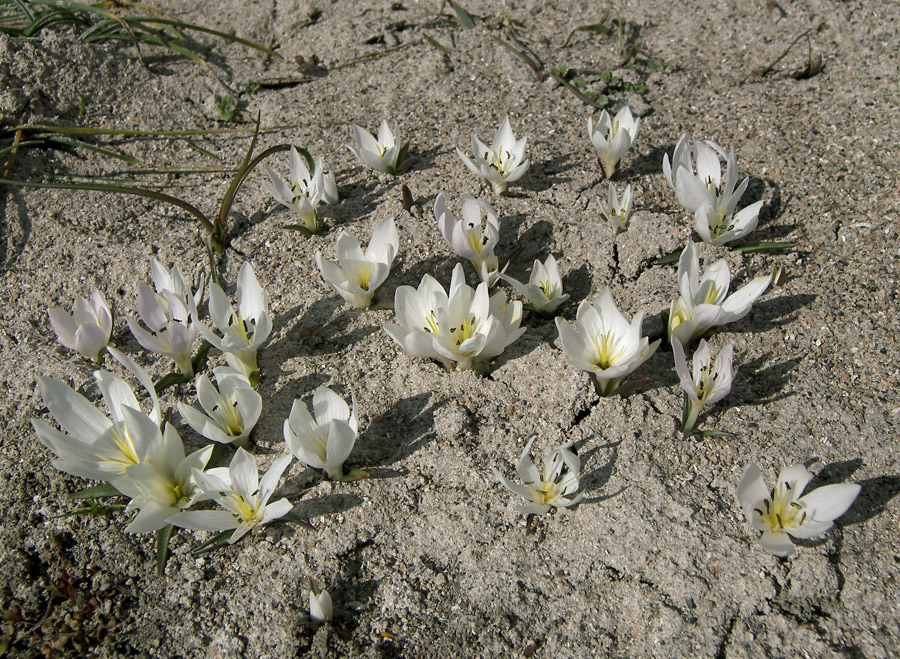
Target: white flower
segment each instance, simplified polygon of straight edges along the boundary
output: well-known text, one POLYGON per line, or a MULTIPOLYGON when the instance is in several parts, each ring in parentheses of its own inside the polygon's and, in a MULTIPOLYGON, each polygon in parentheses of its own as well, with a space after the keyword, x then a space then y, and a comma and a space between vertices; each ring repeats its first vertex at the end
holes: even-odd
POLYGON ((347 231, 342 231, 337 240, 338 265, 321 257, 321 252, 316 252, 315 259, 323 278, 328 285, 351 305, 358 309, 365 309, 371 305, 374 294, 386 279, 390 272, 391 266, 399 248, 399 240, 396 226, 392 218, 387 218, 379 223, 374 230, 367 250, 363 253, 357 238, 347 231))
POLYGON ((333 604, 332 599, 328 591, 324 589, 318 593, 313 590, 310 591, 309 600, 310 617, 313 622, 320 623, 331 621, 333 616, 333 604))
POLYGON ((462 219, 457 220, 447 207, 443 193, 439 193, 435 201, 434 212, 441 234, 454 250, 457 255, 470 261, 478 275, 492 287, 498 277, 498 261, 493 251, 499 239, 499 223, 496 211, 485 201, 466 194, 461 195, 460 199, 462 219))
POLYGON ((354 137, 356 146, 347 145, 351 152, 364 164, 380 172, 398 175, 403 168, 406 152, 406 147, 397 147, 394 137, 386 122, 382 121, 379 127, 377 139, 368 131, 356 125, 353 125, 354 137))
POLYGON ((48 310, 50 321, 59 341, 62 345, 98 362, 102 361, 103 352, 109 342, 112 326, 112 315, 110 309, 103 296, 98 290, 94 289, 89 301, 80 296, 75 298, 73 315, 57 307, 48 310))
POLYGON ((507 115, 497 131, 490 149, 474 135, 472 139, 472 148, 475 156, 471 159, 457 147, 457 153, 470 171, 491 183, 494 194, 502 194, 506 191, 507 185, 520 179, 530 167, 530 160, 523 160, 527 137, 517 141, 512 133, 507 115))
POLYGON ((748 522, 755 530, 763 532, 760 541, 764 549, 777 556, 786 557, 795 550, 789 536, 806 539, 821 535, 833 526, 833 520, 842 515, 853 503, 862 488, 857 484, 836 484, 820 487, 801 497, 802 492, 812 477, 807 468, 800 464, 781 469, 775 488, 768 490, 758 466, 751 463, 745 470, 735 494, 748 522))
POLYGON ((197 323, 200 334, 210 343, 225 354, 230 366, 245 373, 252 384, 259 383, 259 370, 257 364, 257 350, 264 344, 273 328, 268 309, 268 298, 260 286, 250 263, 246 261, 239 270, 237 286, 237 311, 234 310, 221 287, 214 283, 210 285, 209 314, 217 329, 222 333, 221 338, 203 324, 197 323))
POLYGON ((293 508, 288 499, 284 498, 272 503, 268 503, 284 471, 293 459, 290 455, 276 459, 263 477, 259 479, 255 456, 238 447, 228 469, 212 469, 205 473, 194 468, 193 477, 203 492, 202 498, 213 499, 223 510, 179 512, 167 518, 166 523, 185 528, 212 531, 234 530, 229 539, 229 543, 234 543, 251 530, 283 516, 293 508))
MULTIPOLYGON (((175 263, 170 271, 166 271, 156 259, 151 258, 150 270, 156 293, 161 296, 166 291, 173 293, 187 308, 191 309, 191 302, 195 308, 200 305, 205 284, 205 276, 201 274, 199 280, 197 290, 192 293, 185 281, 179 266, 175 263)), ((157 300, 158 305, 162 308, 167 318, 172 319, 173 315, 166 310, 166 300, 161 297, 157 300)))
POLYGON ((771 276, 757 277, 738 291, 729 296, 730 274, 727 262, 723 259, 709 266, 701 279, 699 275, 699 257, 696 247, 692 242, 688 242, 679 259, 678 278, 681 296, 671 304, 668 322, 668 335, 677 338, 684 346, 689 344, 712 328, 739 320, 748 314, 754 301, 767 290, 772 280, 771 276))
POLYGON ((688 370, 683 346, 677 337, 673 337, 671 344, 673 349, 676 371, 679 377, 681 386, 686 395, 683 428, 685 435, 690 434, 702 409, 714 404, 723 398, 730 392, 733 379, 733 344, 729 343, 722 348, 712 363, 710 350, 705 340, 701 340, 699 345, 693 356, 693 373, 688 370))
POLYGON ((543 264, 536 258, 527 285, 505 274, 499 276, 511 285, 522 295, 528 299, 529 303, 534 310, 543 315, 550 315, 564 302, 569 299, 569 295, 563 293, 562 283, 555 258, 551 253, 543 264))
POLYGON ((595 130, 591 116, 588 120, 588 134, 594 146, 600 153, 600 158, 606 177, 610 178, 615 172, 622 157, 628 150, 635 140, 640 126, 640 119, 635 119, 628 106, 623 106, 612 120, 607 111, 603 109, 595 130))
POLYGON ((676 146, 671 166, 666 155, 663 164, 664 173, 682 205, 687 209, 695 213, 695 229, 703 241, 716 245, 721 245, 743 237, 756 228, 763 201, 758 201, 735 213, 738 202, 749 184, 749 178, 745 178, 738 186, 738 168, 734 151, 726 152, 714 142, 694 142, 694 152, 697 170, 695 175, 687 139, 683 135, 676 146), (723 181, 720 160, 720 156, 726 160, 726 173, 723 181))
POLYGON ((196 381, 197 399, 206 414, 179 401, 178 408, 182 417, 194 431, 212 441, 225 444, 230 443, 246 448, 249 444, 249 434, 258 421, 262 407, 262 397, 251 386, 244 373, 225 367, 218 367, 213 370, 218 387, 214 386, 205 374, 198 377, 196 381))
POLYGON ((343 475, 343 465, 352 450, 356 440, 358 428, 354 399, 352 410, 343 399, 328 387, 322 386, 314 392, 312 401, 314 416, 309 413, 307 406, 295 398, 289 417, 284 423, 284 438, 290 450, 299 461, 310 467, 323 470, 329 478, 340 479, 343 475))
POLYGON ((299 215, 304 226, 312 233, 318 233, 321 229, 317 208, 320 203, 333 204, 338 202, 338 195, 336 183, 332 173, 325 173, 321 157, 316 160, 312 174, 294 146, 290 148, 289 161, 290 172, 288 185, 268 166, 265 167, 271 183, 263 181, 263 185, 277 201, 299 215))
POLYGON ((517 468, 518 477, 525 483, 521 485, 507 479, 495 470, 495 475, 506 489, 532 502, 525 506, 517 506, 517 511, 523 514, 545 514, 552 507, 567 507, 575 504, 581 499, 581 495, 571 498, 566 498, 578 491, 580 472, 580 459, 566 446, 557 448, 545 458, 542 471, 538 471, 529 456, 535 438, 531 438, 521 456, 517 468))
MULTIPOLYGON (((167 357, 173 360, 185 376, 193 377, 192 350, 199 331, 193 319, 197 314, 195 305, 190 309, 184 305, 184 301, 171 291, 165 290, 160 293, 154 293, 150 287, 141 281, 138 292, 138 311, 143 321, 153 332, 146 330, 134 319, 129 316, 126 320, 133 335, 140 345, 150 351, 167 357)), ((193 297, 189 303, 193 306, 193 297)))
POLYGON ((601 201, 601 212, 605 219, 618 231, 622 231, 628 226, 633 209, 633 198, 631 184, 627 185, 620 201, 613 183, 609 183, 609 191, 608 202, 604 204, 601 201))
POLYGON ((145 460, 154 443, 159 437, 160 412, 158 399, 148 374, 120 351, 110 348, 109 352, 136 376, 147 391, 152 404, 149 414, 144 414, 130 386, 120 376, 99 369, 94 374, 109 412, 109 417, 99 410, 80 394, 56 379, 39 376, 38 381, 44 403, 64 432, 57 430, 41 420, 33 419, 32 424, 38 438, 58 457, 52 464, 59 470, 78 477, 106 481, 119 488, 127 467, 145 460))
POLYGON ((396 292, 394 305, 397 323, 385 323, 384 330, 411 356, 431 358, 443 362, 448 368, 455 364, 460 369, 472 368, 476 362, 483 363, 498 355, 524 332, 526 328, 520 328, 522 304, 518 301, 508 302, 503 291, 489 297, 488 284, 482 281, 475 290, 466 284, 462 264, 457 264, 453 271, 449 294, 429 275, 425 274, 417 290, 410 286, 400 286, 396 292))
POLYGON ((638 312, 630 324, 618 310, 608 288, 603 290, 592 305, 585 300, 579 305, 576 316, 576 330, 560 317, 555 319, 565 357, 574 367, 595 373, 603 395, 610 395, 616 390, 623 379, 651 356, 658 347, 660 340, 648 345, 648 339, 641 336, 641 327, 644 311, 638 312))
POLYGON ((206 467, 213 450, 212 444, 185 456, 183 443, 176 430, 168 423, 160 438, 153 442, 144 461, 126 467, 127 486, 120 491, 133 497, 128 506, 127 511, 140 510, 125 531, 135 533, 155 531, 166 525, 166 519, 172 515, 190 507, 201 498, 202 493, 193 476, 193 469, 201 471, 206 467))

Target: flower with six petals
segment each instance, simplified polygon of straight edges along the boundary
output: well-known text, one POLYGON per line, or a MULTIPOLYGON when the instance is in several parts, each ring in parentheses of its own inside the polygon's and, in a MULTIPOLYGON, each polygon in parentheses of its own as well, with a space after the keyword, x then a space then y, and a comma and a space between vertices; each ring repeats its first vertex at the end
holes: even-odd
POLYGON ((341 397, 328 387, 322 386, 313 393, 313 415, 304 403, 295 399, 289 417, 284 423, 284 438, 290 450, 299 461, 313 468, 323 470, 328 477, 337 480, 343 476, 343 465, 352 450, 356 440, 358 429, 354 398, 352 410, 341 397))
POLYGON ((112 328, 112 315, 110 309, 103 296, 98 290, 94 288, 89 301, 80 296, 76 297, 72 315, 57 307, 49 310, 50 321, 59 341, 63 346, 76 351, 88 358, 100 363, 109 340, 112 328))
POLYGON ((524 284, 504 273, 499 276, 528 300, 529 304, 525 306, 544 316, 550 316, 563 303, 569 299, 569 295, 563 293, 562 282, 555 258, 551 253, 543 263, 535 259, 528 283, 524 284))
POLYGON ((183 419, 194 431, 212 441, 225 444, 231 444, 245 448, 249 447, 249 435, 259 418, 262 410, 262 398, 251 386, 244 373, 228 367, 219 367, 212 369, 218 386, 213 385, 206 374, 200 375, 196 381, 197 398, 204 412, 182 402, 178 402, 178 409, 183 419))
POLYGON ((507 185, 520 179, 527 171, 530 165, 530 160, 523 160, 527 141, 527 137, 520 140, 514 138, 507 115, 497 131, 490 148, 480 141, 476 135, 472 139, 473 158, 469 158, 463 151, 457 148, 457 153, 467 168, 473 173, 489 182, 495 194, 501 195, 506 191, 507 185))
POLYGON ((397 175, 403 171, 406 161, 407 145, 402 147, 397 146, 394 135, 385 121, 381 121, 376 138, 368 131, 353 124, 354 138, 357 146, 348 145, 348 149, 364 164, 380 172, 397 175))
POLYGON ((581 494, 569 499, 578 490, 580 474, 580 459, 566 446, 557 448, 545 458, 542 470, 538 470, 529 456, 535 438, 531 438, 520 458, 517 468, 517 474, 524 484, 518 484, 507 479, 495 470, 495 475, 504 487, 531 502, 524 506, 517 506, 517 511, 523 514, 545 514, 551 507, 566 507, 576 504, 581 498, 581 494))
POLYGON ((734 375, 733 364, 733 344, 729 343, 711 361, 711 352, 705 340, 701 340, 699 345, 693 356, 693 367, 692 372, 688 370, 684 349, 678 338, 673 336, 671 343, 674 355, 675 366, 682 388, 685 393, 685 403, 682 427, 685 437, 691 433, 699 415, 704 408, 714 404, 723 398, 730 392, 734 375))
POLYGON ((443 193, 439 193, 434 204, 434 212, 441 234, 454 250, 457 255, 470 261, 482 280, 493 286, 498 277, 498 260, 493 251, 499 239, 499 223, 497 214, 493 207, 485 201, 466 194, 460 196, 461 219, 457 219, 447 207, 443 193))
POLYGON ((630 109, 627 105, 621 108, 613 118, 603 109, 595 128, 592 116, 588 120, 588 134, 591 141, 600 154, 600 159, 606 178, 611 178, 615 172, 622 157, 634 143, 640 126, 640 119, 634 119, 630 109))

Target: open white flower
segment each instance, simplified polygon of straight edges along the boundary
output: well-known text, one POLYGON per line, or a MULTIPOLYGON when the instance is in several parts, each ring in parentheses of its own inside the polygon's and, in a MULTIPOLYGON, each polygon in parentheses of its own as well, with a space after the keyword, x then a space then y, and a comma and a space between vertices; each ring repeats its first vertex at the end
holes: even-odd
POLYGON ((593 303, 583 302, 579 305, 576 316, 576 329, 559 316, 555 320, 565 357, 574 367, 594 373, 604 396, 612 394, 619 386, 624 378, 652 355, 658 347, 660 339, 649 345, 647 337, 641 337, 641 327, 644 311, 637 313, 630 324, 618 310, 608 288, 603 290, 593 303))
POLYGON ((380 172, 396 175, 402 171, 406 158, 407 146, 400 147, 396 144, 394 136, 386 122, 382 121, 378 130, 377 139, 368 131, 356 125, 353 125, 354 137, 356 146, 347 145, 351 152, 364 164, 380 172))
POLYGON ((304 226, 312 233, 317 233, 322 229, 317 210, 320 203, 333 204, 338 202, 338 192, 333 173, 325 173, 321 157, 315 161, 312 175, 296 149, 292 145, 289 155, 289 163, 290 171, 288 185, 267 165, 265 168, 271 183, 263 181, 263 185, 278 202, 298 214, 304 226))
POLYGON ((203 471, 212 455, 213 446, 209 445, 186 456, 181 438, 171 424, 167 424, 160 438, 152 443, 145 460, 125 468, 127 482, 122 492, 132 498, 128 505, 127 511, 139 510, 139 512, 125 530, 130 533, 141 533, 159 530, 166 525, 166 518, 190 507, 201 498, 202 493, 193 476, 193 470, 203 471))
POLYGON ((671 165, 666 155, 663 164, 664 174, 675 191, 680 203, 687 209, 695 213, 695 229, 703 241, 716 245, 722 245, 747 235, 757 226, 759 213, 764 202, 758 201, 735 213, 738 202, 749 184, 749 177, 738 184, 738 168, 734 150, 727 153, 713 141, 694 141, 694 156, 696 160, 696 175, 690 153, 689 142, 684 135, 676 145, 671 165), (726 160, 726 172, 723 180, 720 157, 726 160))
POLYGON ((527 141, 527 137, 517 141, 512 132, 507 115, 496 133, 490 149, 475 136, 471 139, 474 157, 470 159, 459 147, 456 152, 470 171, 491 183, 494 194, 502 194, 506 191, 507 185, 520 179, 530 167, 530 160, 523 160, 527 141))
POLYGON ((309 600, 309 608, 311 620, 316 623, 321 623, 331 621, 333 616, 333 604, 332 599, 328 591, 324 589, 317 593, 313 590, 310 591, 309 600))
POLYGON ((289 500, 284 498, 272 503, 268 503, 284 471, 293 459, 289 454, 276 460, 260 480, 255 456, 238 447, 228 469, 212 469, 204 473, 194 468, 193 477, 203 492, 202 498, 214 500, 223 510, 186 511, 177 513, 167 518, 166 523, 185 528, 212 531, 234 530, 227 542, 234 543, 250 531, 287 514, 293 507, 289 500))
POLYGON ((461 219, 457 219, 448 208, 442 192, 436 198, 434 210, 440 232, 458 256, 469 260, 480 277, 491 286, 496 282, 499 274, 498 267, 498 260, 493 251, 499 239, 499 223, 496 211, 485 201, 466 194, 460 195, 461 219))
POLYGON ((338 264, 323 258, 320 251, 316 253, 315 259, 324 281, 348 303, 358 309, 364 309, 370 306, 376 290, 383 284, 390 272, 391 266, 399 248, 398 232, 393 218, 386 218, 375 227, 367 250, 363 253, 357 238, 347 231, 342 231, 337 240, 338 264))
POLYGON ((209 314, 217 329, 222 333, 221 338, 203 324, 197 323, 200 334, 211 344, 226 354, 226 358, 230 366, 245 373, 252 385, 259 382, 259 369, 257 363, 257 351, 265 342, 271 332, 272 326, 268 308, 268 298, 260 286, 250 263, 246 261, 239 270, 237 285, 237 311, 235 311, 221 287, 214 283, 210 285, 209 314))
POLYGON ((106 481, 119 488, 127 467, 143 461, 159 437, 160 411, 159 402, 148 374, 123 353, 111 347, 109 352, 132 372, 146 389, 152 405, 148 414, 143 413, 135 395, 128 383, 114 373, 98 370, 94 374, 109 412, 109 416, 100 411, 83 396, 57 379, 38 377, 39 387, 45 404, 64 432, 57 430, 42 420, 32 419, 32 425, 38 437, 58 458, 52 464, 60 471, 82 478, 106 481))
POLYGON ((314 392, 312 401, 314 416, 308 411, 307 406, 295 398, 289 417, 284 423, 284 438, 290 450, 299 461, 310 467, 323 470, 329 478, 340 479, 343 475, 343 465, 352 450, 356 440, 358 428, 354 399, 352 410, 343 399, 328 387, 322 386, 314 392))
POLYGON ((504 487, 531 502, 524 506, 517 506, 517 511, 523 514, 545 514, 551 507, 566 507, 576 504, 581 498, 581 494, 569 499, 578 490, 580 474, 580 459, 566 446, 558 447, 545 457, 542 470, 538 470, 529 456, 535 438, 531 438, 521 456, 517 468, 517 473, 523 484, 515 483, 507 479, 495 470, 495 475, 504 487))
MULTIPOLYGON (((172 291, 165 290, 156 294, 146 283, 140 282, 138 293, 138 311, 145 324, 151 331, 144 329, 134 318, 128 317, 126 320, 133 335, 140 345, 150 351, 172 359, 183 374, 189 377, 193 377, 192 350, 199 332, 193 318, 197 317, 196 306, 191 309, 172 291)), ((194 305, 193 298, 189 298, 190 304, 194 305)))
POLYGON ((601 163, 607 178, 612 177, 615 172, 622 157, 634 143, 640 126, 640 119, 635 119, 628 106, 623 106, 612 119, 606 110, 602 110, 595 129, 592 117, 588 118, 588 134, 595 148, 599 151, 601 163))
POLYGON ((89 301, 80 296, 76 297, 72 315, 57 307, 48 310, 50 321, 59 341, 63 346, 76 351, 84 356, 97 362, 102 362, 104 351, 109 341, 112 328, 112 315, 110 309, 103 296, 98 290, 94 288, 89 301))
POLYGON ((543 264, 536 258, 527 285, 505 274, 499 275, 502 279, 510 284, 520 294, 527 298, 532 309, 542 315, 549 316, 564 302, 569 299, 569 295, 563 293, 562 282, 555 258, 550 254, 543 264))
POLYGON ((684 349, 677 337, 673 337, 671 344, 673 349, 676 371, 679 377, 681 386, 685 394, 685 410, 682 426, 685 437, 691 433, 699 415, 704 408, 714 404, 723 398, 730 392, 733 379, 733 344, 729 343, 721 349, 716 358, 711 360, 711 352, 705 340, 701 340, 699 345, 693 356, 693 366, 692 373, 688 369, 684 349))
POLYGON ((755 300, 766 291, 772 280, 772 276, 758 277, 728 297, 730 274, 727 262, 723 259, 708 267, 701 280, 699 273, 699 256, 695 244, 688 242, 679 259, 678 279, 681 296, 671 303, 668 321, 668 334, 686 346, 712 328, 739 320, 748 314, 755 300))
POLYGON ((855 500, 861 489, 858 484, 836 484, 820 487, 801 497, 804 489, 812 477, 806 467, 800 464, 782 469, 774 488, 768 490, 758 466, 751 463, 746 468, 736 491, 736 496, 748 522, 755 530, 763 532, 760 541, 764 549, 779 557, 785 557, 794 552, 794 546, 788 536, 803 539, 813 538, 827 532, 833 525, 833 520, 845 513, 855 500))
POLYGON ((490 297, 487 283, 481 282, 475 290, 466 284, 462 265, 458 263, 452 272, 449 296, 435 279, 426 274, 417 289, 410 286, 400 286, 395 295, 396 323, 386 323, 384 329, 409 355, 436 359, 449 368, 454 365, 461 370, 471 368, 477 363, 484 363, 497 356, 524 332, 526 328, 520 328, 522 305, 519 301, 508 302, 502 291, 490 297))
POLYGON ((251 386, 244 373, 227 367, 216 367, 213 371, 218 387, 214 386, 205 374, 199 376, 196 381, 197 399, 204 411, 202 412, 193 407, 179 401, 178 408, 182 417, 194 431, 212 441, 225 444, 229 443, 245 448, 249 447, 249 435, 259 418, 262 408, 262 398, 251 386))
POLYGON ((601 212, 604 217, 617 231, 621 231, 628 227, 633 208, 633 197, 631 185, 627 185, 620 200, 618 196, 614 184, 609 182, 609 194, 607 203, 601 203, 601 212))

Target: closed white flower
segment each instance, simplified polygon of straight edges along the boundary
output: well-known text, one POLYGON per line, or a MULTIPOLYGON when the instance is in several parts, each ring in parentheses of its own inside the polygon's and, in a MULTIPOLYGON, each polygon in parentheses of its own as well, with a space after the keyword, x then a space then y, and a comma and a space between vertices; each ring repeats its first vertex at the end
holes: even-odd
POLYGON ((514 287, 517 292, 526 297, 532 309, 542 315, 549 316, 563 303, 571 296, 564 294, 561 279, 555 258, 551 253, 543 263, 535 259, 527 285, 505 274, 499 276, 514 287))
POLYGON ((601 212, 604 217, 617 231, 621 231, 628 227, 633 208, 633 198, 631 184, 627 185, 621 198, 617 194, 615 187, 613 183, 609 183, 609 192, 608 199, 606 203, 601 202, 601 212))
POLYGON ((102 363, 103 353, 109 341, 112 328, 112 313, 102 294, 94 288, 89 301, 80 296, 76 297, 72 315, 57 307, 49 310, 50 321, 59 341, 63 346, 76 351, 88 358, 102 363))
POLYGON ((284 421, 284 438, 290 450, 299 461, 313 468, 323 470, 329 478, 340 479, 343 475, 343 464, 351 452, 357 438, 358 426, 354 401, 352 410, 343 399, 328 387, 321 386, 314 392, 312 401, 314 414, 310 414, 308 407, 299 400, 294 401, 289 418, 284 421))
POLYGON ((591 116, 588 120, 588 134, 592 143, 599 153, 605 175, 608 179, 613 176, 623 155, 628 151, 636 139, 640 124, 640 119, 635 119, 628 106, 623 106, 612 119, 606 110, 603 110, 595 127, 591 116))
POLYGON ((289 163, 290 171, 288 185, 269 166, 265 168, 271 182, 262 181, 263 185, 278 202, 298 214, 304 226, 312 233, 317 233, 322 229, 317 210, 320 203, 333 204, 338 202, 338 192, 333 173, 325 172, 321 158, 316 160, 312 174, 296 149, 292 145, 289 155, 289 163))
POLYGON ((730 392, 733 379, 733 344, 728 343, 713 360, 709 347, 705 340, 701 340, 699 345, 693 356, 693 370, 689 372, 683 347, 678 338, 673 336, 671 343, 673 350, 676 371, 679 377, 681 386, 686 395, 684 420, 682 424, 685 435, 690 434, 701 411, 705 408, 714 404, 723 398, 730 392))
POLYGON ((470 261, 482 280, 493 286, 498 278, 498 260, 494 253, 494 249, 499 239, 499 222, 497 214, 493 207, 485 201, 466 194, 460 196, 461 218, 457 219, 447 207, 443 193, 439 193, 435 201, 434 212, 441 234, 457 255, 470 261))

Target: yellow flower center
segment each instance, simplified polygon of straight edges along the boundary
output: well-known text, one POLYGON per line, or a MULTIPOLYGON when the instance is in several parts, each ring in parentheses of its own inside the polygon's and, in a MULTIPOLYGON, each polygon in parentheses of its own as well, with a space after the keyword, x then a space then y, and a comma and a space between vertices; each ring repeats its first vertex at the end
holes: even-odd
POLYGON ((761 520, 775 533, 802 526, 806 519, 807 514, 802 504, 791 500, 791 486, 788 482, 776 486, 771 490, 770 497, 763 501, 763 509, 755 509, 756 513, 760 515, 761 520))
POLYGON ((454 335, 457 347, 461 345, 462 343, 475 335, 475 328, 476 320, 474 314, 461 323, 458 327, 450 327, 450 333, 454 335))
POLYGON ((357 264, 356 271, 356 281, 358 286, 363 290, 368 291, 369 289, 372 270, 372 265, 368 262, 357 264))
POLYGON ((424 331, 429 332, 435 334, 440 334, 439 328, 435 317, 433 309, 425 319, 427 324, 423 327, 424 331))
POLYGON ((617 347, 612 332, 608 332, 599 337, 593 336, 591 337, 595 350, 595 357, 594 362, 600 369, 606 369, 610 367, 622 356, 624 349, 620 348, 615 352, 612 351, 617 347))
POLYGON ((242 495, 233 491, 228 497, 229 501, 238 512, 234 514, 234 518, 244 522, 253 523, 259 521, 258 512, 258 503, 254 496, 249 500, 242 495))

